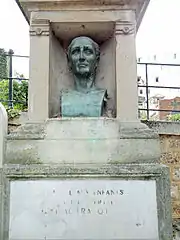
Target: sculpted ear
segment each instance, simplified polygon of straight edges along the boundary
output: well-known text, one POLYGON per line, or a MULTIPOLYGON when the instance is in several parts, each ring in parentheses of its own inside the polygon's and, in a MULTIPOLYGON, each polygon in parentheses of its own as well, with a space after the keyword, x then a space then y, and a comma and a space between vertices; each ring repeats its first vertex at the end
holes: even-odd
POLYGON ((98 67, 100 59, 100 51, 97 51, 96 54, 96 69, 98 67))
POLYGON ((96 51, 96 54, 97 64, 99 64, 100 58, 100 50, 99 47, 96 51))
POLYGON ((72 69, 72 65, 70 60, 68 52, 66 53, 67 57, 67 61, 70 71, 72 69))

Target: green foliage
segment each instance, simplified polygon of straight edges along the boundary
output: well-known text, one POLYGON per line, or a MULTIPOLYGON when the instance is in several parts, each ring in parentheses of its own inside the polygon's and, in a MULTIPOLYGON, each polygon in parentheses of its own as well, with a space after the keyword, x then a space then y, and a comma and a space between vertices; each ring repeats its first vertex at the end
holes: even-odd
POLYGON ((180 113, 176 113, 178 114, 169 115, 167 116, 167 120, 172 121, 180 121, 180 113))
POLYGON ((20 113, 21 111, 17 109, 7 109, 7 113, 9 121, 11 119, 17 118, 16 117, 20 116, 20 113))
MULTIPOLYGON (((13 83, 13 107, 15 110, 19 110, 23 111, 27 109, 27 105, 28 87, 28 83, 26 80, 22 80, 20 81, 14 80, 13 83)), ((9 89, 9 81, 7 80, 4 80, 0 81, 0 100, 5 107, 7 109, 8 109, 8 105, 9 89)))
POLYGON ((0 49, 0 78, 6 78, 8 75, 8 63, 7 59, 8 57, 6 56, 7 52, 5 52, 5 50, 1 48, 0 49))

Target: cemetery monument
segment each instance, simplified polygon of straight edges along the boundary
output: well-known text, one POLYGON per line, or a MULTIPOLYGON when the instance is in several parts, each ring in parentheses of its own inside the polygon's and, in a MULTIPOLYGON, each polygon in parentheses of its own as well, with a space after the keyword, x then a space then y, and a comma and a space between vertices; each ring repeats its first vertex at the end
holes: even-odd
POLYGON ((171 240, 171 214, 169 168, 159 163, 160 153, 158 134, 150 129, 138 119, 137 71, 135 37, 150 0, 99 0, 95 1, 85 0, 16 0, 17 3, 30 26, 30 65, 28 121, 10 134, 6 135, 7 121, 2 105, 0 108, 0 131, 3 136, 0 140, 0 146, 3 150, 1 155, 0 180, 0 239, 7 240, 85 240, 117 239, 122 240, 171 240))

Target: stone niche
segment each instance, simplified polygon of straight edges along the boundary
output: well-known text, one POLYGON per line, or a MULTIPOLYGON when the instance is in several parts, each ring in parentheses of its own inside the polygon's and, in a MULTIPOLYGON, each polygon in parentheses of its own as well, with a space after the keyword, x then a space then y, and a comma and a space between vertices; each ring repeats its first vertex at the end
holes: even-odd
POLYGON ((47 119, 60 116, 60 93, 61 89, 73 87, 73 80, 67 66, 66 54, 67 46, 74 37, 79 36, 88 36, 94 40, 100 45, 101 51, 100 65, 97 73, 96 86, 106 88, 108 93, 107 111, 109 117, 116 117, 124 121, 137 121, 138 117, 137 71, 136 62, 135 36, 149 1, 150 0, 129 0, 89 1, 85 0, 79 1, 66 1, 60 0, 56 1, 52 0, 47 1, 37 0, 21 0, 17 2, 30 24, 30 71, 29 94, 29 120, 34 121, 43 121, 47 119))
POLYGON ((71 39, 77 36, 87 36, 91 38, 97 42, 100 46, 101 54, 100 58, 100 62, 97 73, 96 82, 96 86, 102 88, 107 89, 108 94, 107 109, 110 117, 115 117, 116 113, 116 97, 115 74, 115 48, 114 27, 115 27, 114 23, 68 23, 70 24, 62 23, 63 24, 56 23, 52 23, 51 26, 52 31, 50 43, 50 71, 49 78, 50 82, 49 105, 49 116, 52 117, 60 116, 60 93, 62 89, 68 89, 74 87, 74 81, 68 68, 67 57, 66 53, 68 45, 71 39))

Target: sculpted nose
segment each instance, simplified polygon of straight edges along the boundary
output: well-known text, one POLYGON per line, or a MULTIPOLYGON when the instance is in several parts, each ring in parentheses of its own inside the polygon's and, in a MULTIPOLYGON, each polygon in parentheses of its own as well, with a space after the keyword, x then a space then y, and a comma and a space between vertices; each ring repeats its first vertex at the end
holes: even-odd
POLYGON ((79 58, 82 62, 83 61, 85 60, 84 53, 81 49, 79 58))

